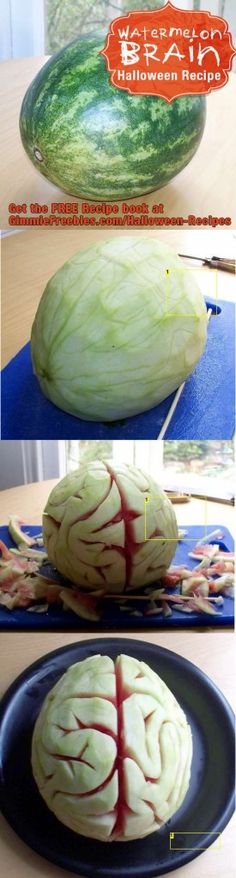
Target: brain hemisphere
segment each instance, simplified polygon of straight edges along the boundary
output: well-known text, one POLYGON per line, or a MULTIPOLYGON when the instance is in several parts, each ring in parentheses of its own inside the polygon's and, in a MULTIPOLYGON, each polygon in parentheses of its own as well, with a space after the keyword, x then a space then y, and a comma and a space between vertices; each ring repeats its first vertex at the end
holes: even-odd
POLYGON ((41 794, 48 806, 63 823, 78 833, 102 840, 129 840, 143 836, 158 829, 177 809, 184 799, 189 783, 192 750, 191 733, 184 714, 173 695, 160 678, 144 662, 122 655, 113 662, 109 657, 95 655, 71 667, 47 696, 35 725, 32 746, 32 762, 33 774, 41 794))
POLYGON ((176 547, 177 527, 173 509, 167 497, 150 476, 133 467, 122 465, 115 466, 102 460, 82 466, 77 472, 67 476, 51 493, 44 514, 44 536, 49 558, 62 574, 80 586, 91 588, 97 585, 108 591, 116 591, 135 588, 154 580, 164 573, 172 559, 176 547))

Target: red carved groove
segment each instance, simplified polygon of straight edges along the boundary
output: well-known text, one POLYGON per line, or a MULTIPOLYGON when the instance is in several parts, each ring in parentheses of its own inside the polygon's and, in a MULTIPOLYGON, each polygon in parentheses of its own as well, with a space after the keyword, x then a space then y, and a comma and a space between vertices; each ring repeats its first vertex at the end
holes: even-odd
POLYGON ((113 739, 117 744, 117 735, 111 730, 106 727, 99 724, 94 724, 88 725, 84 724, 77 716, 75 718, 79 729, 87 729, 91 728, 100 732, 113 738, 113 739))
MULTIPOLYGON (((111 771, 105 780, 99 785, 95 787, 88 791, 81 793, 74 793, 66 792, 66 796, 73 798, 79 798, 89 797, 94 795, 98 793, 105 788, 110 781, 114 775, 116 770, 117 770, 116 761, 115 761, 112 767, 111 771)), ((53 795, 53 800, 58 794, 62 794, 64 792, 61 790, 56 790, 53 795)), ((64 761, 76 761, 72 758, 68 758, 64 761)), ((90 764, 85 762, 84 762, 84 764, 90 764)), ((94 766, 89 766, 92 767, 94 766)))
POLYGON ((137 551, 137 546, 134 535, 133 522, 140 515, 136 511, 129 508, 127 504, 126 496, 125 492, 118 483, 117 476, 110 465, 106 463, 106 467, 113 481, 115 482, 120 495, 121 508, 122 520, 124 521, 125 535, 125 544, 124 548, 125 552, 126 568, 126 573, 125 590, 129 585, 132 572, 132 561, 134 552, 137 551))

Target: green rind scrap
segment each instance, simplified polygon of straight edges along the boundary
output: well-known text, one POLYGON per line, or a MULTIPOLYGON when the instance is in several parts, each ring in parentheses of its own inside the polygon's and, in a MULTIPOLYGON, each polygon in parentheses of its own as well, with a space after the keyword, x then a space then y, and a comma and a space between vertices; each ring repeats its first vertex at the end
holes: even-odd
POLYGON ((170 104, 158 97, 133 95, 112 86, 104 58, 99 54, 104 45, 104 38, 99 40, 93 36, 81 38, 62 50, 47 62, 28 89, 21 108, 20 125, 21 136, 25 149, 37 169, 54 183, 74 195, 109 200, 134 197, 159 188, 164 185, 185 167, 195 153, 203 133, 206 112, 205 97, 200 95, 187 95, 176 99, 170 104), (33 153, 36 148, 40 150, 43 160, 39 162, 33 153))

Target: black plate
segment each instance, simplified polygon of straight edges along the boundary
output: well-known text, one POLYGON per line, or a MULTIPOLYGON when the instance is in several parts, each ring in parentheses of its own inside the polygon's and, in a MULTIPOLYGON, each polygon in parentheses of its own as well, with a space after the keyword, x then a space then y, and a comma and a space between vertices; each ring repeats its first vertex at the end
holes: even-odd
POLYGON ((207 848, 215 839, 213 833, 222 831, 232 815, 234 808, 234 726, 232 710, 224 697, 211 680, 193 664, 171 651, 141 641, 122 638, 108 638, 72 644, 50 653, 29 667, 10 688, 3 699, 0 712, 1 728, 0 736, 1 796, 2 812, 13 828, 26 843, 44 857, 60 866, 90 878, 152 878, 179 867, 198 856, 202 847, 207 848), (107 654, 114 658, 122 652, 146 661, 165 681, 183 707, 192 728, 194 752, 190 788, 182 806, 165 827, 142 840, 123 843, 114 842, 109 844, 87 839, 72 832, 61 824, 47 808, 39 794, 32 776, 30 761, 31 740, 34 723, 46 694, 70 664, 97 653, 107 654), (170 832, 182 832, 177 842, 183 849, 176 851, 170 850, 170 832), (194 849, 188 850, 189 842, 187 832, 205 833, 204 838, 197 834, 194 839, 194 849))

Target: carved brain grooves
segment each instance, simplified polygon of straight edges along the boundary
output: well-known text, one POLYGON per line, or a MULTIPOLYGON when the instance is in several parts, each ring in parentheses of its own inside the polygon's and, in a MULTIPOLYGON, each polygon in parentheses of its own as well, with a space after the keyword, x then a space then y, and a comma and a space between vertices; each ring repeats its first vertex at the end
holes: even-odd
POLYGON ((183 711, 169 689, 157 674, 145 663, 124 655, 119 656, 115 662, 106 656, 95 655, 73 665, 48 694, 35 725, 32 744, 32 767, 35 780, 43 798, 58 819, 77 833, 105 841, 119 840, 126 841, 142 837, 160 828, 176 811, 182 803, 189 785, 192 750, 191 731, 183 711))
POLYGON ((68 475, 54 488, 49 497, 43 517, 44 540, 50 561, 62 574, 73 582, 88 589, 101 588, 105 591, 117 592, 136 588, 157 580, 165 573, 174 555, 177 543, 177 525, 174 510, 166 495, 152 477, 133 466, 122 464, 113 465, 104 461, 93 461, 68 475))

